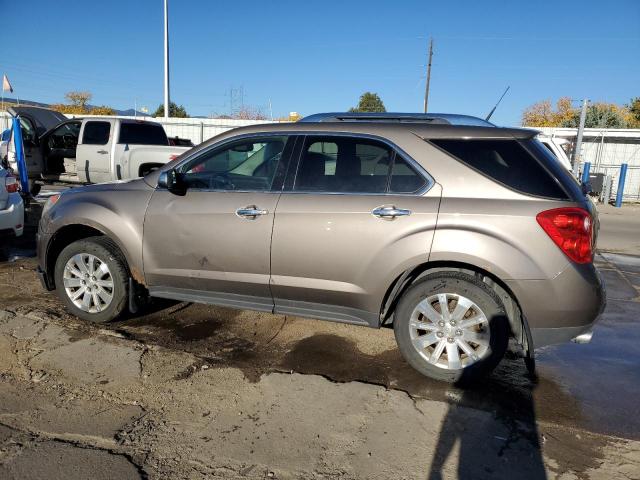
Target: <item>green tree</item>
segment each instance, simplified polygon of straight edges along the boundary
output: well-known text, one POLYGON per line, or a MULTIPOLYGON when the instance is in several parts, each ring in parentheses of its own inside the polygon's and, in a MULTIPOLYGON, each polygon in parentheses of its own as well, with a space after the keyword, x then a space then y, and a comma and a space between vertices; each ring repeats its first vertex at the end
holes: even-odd
POLYGON ((628 126, 630 128, 640 128, 640 97, 636 97, 631 99, 630 103, 626 106, 629 112, 627 120, 628 126))
POLYGON ((380 98, 377 93, 367 92, 361 95, 357 107, 353 107, 349 109, 349 112, 387 112, 384 104, 380 98))
MULTIPOLYGON (((625 109, 611 103, 598 102, 598 103, 589 104, 585 120, 585 128, 627 128, 627 118, 625 118, 625 109)), ((580 111, 576 109, 572 117, 561 122, 559 126, 575 128, 579 127, 580 111)))
MULTIPOLYGON (((185 118, 189 117, 189 116, 186 110, 182 105, 178 105, 172 101, 171 101, 169 105, 169 117, 181 118, 185 118)), ((161 104, 153 114, 154 117, 164 117, 164 104, 161 104)))

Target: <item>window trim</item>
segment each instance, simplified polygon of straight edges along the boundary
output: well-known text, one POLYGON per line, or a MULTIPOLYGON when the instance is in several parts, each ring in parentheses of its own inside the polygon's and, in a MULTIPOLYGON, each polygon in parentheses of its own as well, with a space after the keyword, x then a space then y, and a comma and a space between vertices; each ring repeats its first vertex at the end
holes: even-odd
MULTIPOLYGON (((295 164, 295 168, 290 168, 285 184, 287 188, 282 193, 293 194, 326 195, 375 196, 411 196, 415 197, 425 195, 434 185, 435 181, 431 175, 415 160, 394 143, 383 137, 369 134, 346 132, 318 131, 313 131, 309 132, 297 132, 302 137, 300 141, 300 147, 296 153, 296 158, 292 159, 295 164), (416 173, 425 180, 424 186, 414 192, 395 193, 386 191, 377 193, 371 192, 344 192, 293 190, 302 159, 304 147, 307 143, 307 139, 314 136, 319 137, 344 137, 377 141, 384 144, 392 150, 392 165, 395 163, 395 157, 399 155, 403 160, 407 162, 416 173)), ((389 182, 392 172, 392 166, 387 179, 388 180, 386 190, 388 190, 389 182)))
POLYGON ((113 123, 107 120, 92 120, 85 121, 85 123, 82 127, 81 142, 78 143, 82 145, 101 146, 108 145, 112 136, 113 123), (109 127, 108 135, 105 143, 85 143, 85 135, 87 126, 91 123, 103 123, 108 125, 109 127))
POLYGON ((287 137, 281 159, 274 175, 274 183, 269 190, 233 190, 221 189, 199 188, 192 187, 187 189, 190 191, 220 193, 281 193, 287 174, 289 165, 292 158, 292 153, 295 149, 299 135, 289 132, 266 132, 262 133, 244 134, 228 138, 217 143, 212 144, 204 148, 193 153, 173 167, 173 170, 178 170, 188 163, 204 155, 237 141, 258 139, 269 137, 287 137), (284 168, 284 172, 280 171, 284 168))

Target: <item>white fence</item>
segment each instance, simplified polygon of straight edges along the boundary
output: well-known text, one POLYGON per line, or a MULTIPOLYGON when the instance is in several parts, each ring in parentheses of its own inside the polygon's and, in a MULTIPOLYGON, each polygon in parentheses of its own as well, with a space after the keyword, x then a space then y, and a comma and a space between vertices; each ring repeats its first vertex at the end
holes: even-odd
MULTIPOLYGON (((585 129, 583 136, 581 163, 580 171, 586 161, 591 163, 590 173, 604 173, 611 176, 613 180, 612 194, 614 198, 617 191, 621 163, 628 164, 623 196, 624 201, 640 201, 640 129, 585 129)), ((575 145, 578 130, 574 128, 542 128, 543 133, 548 135, 567 139, 575 145)))
MULTIPOLYGON (((217 135, 231 129, 243 126, 268 123, 279 123, 265 120, 251 120, 217 119, 179 118, 170 118, 166 120, 162 118, 138 117, 138 120, 147 120, 157 122, 163 125, 169 137, 177 137, 190 139, 196 145, 217 135)), ((9 127, 11 118, 7 112, 0 112, 0 131, 9 127)), ((91 115, 66 115, 70 118, 81 117, 91 117, 91 115)), ((130 116, 121 116, 117 118, 126 118, 135 119, 137 117, 130 116)))

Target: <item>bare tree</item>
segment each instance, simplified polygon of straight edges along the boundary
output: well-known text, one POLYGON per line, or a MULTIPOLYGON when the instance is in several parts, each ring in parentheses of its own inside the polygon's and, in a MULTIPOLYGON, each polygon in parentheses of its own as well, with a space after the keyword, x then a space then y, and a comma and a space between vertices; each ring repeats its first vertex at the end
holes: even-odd
POLYGON ((70 91, 65 94, 65 98, 68 100, 71 105, 79 107, 83 110, 85 109, 87 103, 91 100, 92 96, 91 92, 83 91, 70 91))

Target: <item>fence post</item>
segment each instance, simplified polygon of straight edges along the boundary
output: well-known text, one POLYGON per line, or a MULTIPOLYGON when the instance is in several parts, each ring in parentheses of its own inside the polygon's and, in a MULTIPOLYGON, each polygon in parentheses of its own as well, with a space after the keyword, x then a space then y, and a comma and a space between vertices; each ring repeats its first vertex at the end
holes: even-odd
POLYGON ((622 205, 623 195, 626 176, 627 169, 629 164, 623 163, 621 165, 619 178, 618 185, 615 207, 620 208, 622 205))
POLYGON ((203 143, 204 139, 204 122, 201 121, 200 124, 200 142, 198 143, 203 143))
POLYGON ((589 162, 585 162, 583 168, 581 183, 583 184, 587 184, 589 183, 589 179, 591 163, 589 162))

